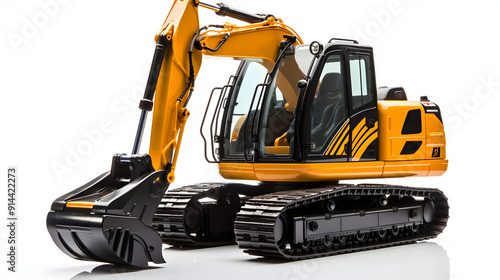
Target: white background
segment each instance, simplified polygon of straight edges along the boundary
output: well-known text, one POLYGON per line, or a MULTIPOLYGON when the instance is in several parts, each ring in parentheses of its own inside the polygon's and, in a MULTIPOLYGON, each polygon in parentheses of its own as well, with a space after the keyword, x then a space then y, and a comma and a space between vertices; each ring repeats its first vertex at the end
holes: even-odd
MULTIPOLYGON (((331 37, 355 38, 374 47, 378 86, 404 86, 411 101, 425 94, 442 108, 447 135, 447 154, 450 161, 448 172, 443 177, 384 180, 388 183, 440 188, 448 197, 451 208, 448 226, 437 239, 420 244, 297 262, 269 261, 246 255, 233 246, 196 250, 165 249, 163 253, 167 263, 144 271, 121 270, 97 263, 77 261, 66 256, 52 243, 45 226, 45 218, 53 200, 109 169, 112 154, 131 151, 139 113, 137 106, 148 73, 154 47, 154 36, 169 11, 172 1, 100 1, 52 0, 26 1, 2 0, 0 4, 0 21, 1 165, 3 180, 0 198, 0 254, 6 259, 7 249, 6 205, 7 197, 6 168, 11 165, 18 166, 18 273, 8 273, 6 261, 0 261, 1 279, 79 279, 95 277, 105 279, 180 279, 208 278, 235 279, 325 279, 500 279, 497 271, 499 246, 496 204, 499 196, 498 104, 500 100, 499 40, 498 29, 500 22, 496 1, 477 0, 472 2, 415 0, 339 1, 226 1, 229 5, 245 10, 279 16, 299 33, 306 43, 315 40, 326 42, 331 37)), ((208 94, 213 87, 223 85, 238 64, 233 61, 205 58, 190 108, 192 114, 187 127, 173 188, 192 183, 221 180, 216 167, 205 163, 198 128, 208 94)), ((222 23, 230 19, 217 17, 207 10, 201 10, 201 24, 222 23)), ((143 151, 147 151, 148 139, 144 139, 143 151)))

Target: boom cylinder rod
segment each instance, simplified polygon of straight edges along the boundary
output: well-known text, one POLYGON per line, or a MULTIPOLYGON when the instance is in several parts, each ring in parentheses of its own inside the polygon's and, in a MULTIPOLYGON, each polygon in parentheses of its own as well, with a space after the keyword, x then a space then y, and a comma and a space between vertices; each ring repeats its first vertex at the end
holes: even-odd
POLYGON ((218 3, 217 6, 211 5, 206 3, 200 2, 200 6, 214 11, 217 15, 222 16, 227 16, 249 23, 256 23, 261 22, 266 20, 269 15, 261 15, 250 13, 236 9, 231 8, 223 3, 218 3))
POLYGON ((158 42, 156 45, 151 67, 143 98, 139 104, 139 108, 142 110, 132 151, 132 154, 138 154, 139 152, 145 125, 147 118, 148 111, 151 111, 153 107, 153 99, 157 84, 166 47, 166 43, 164 41, 164 36, 162 35, 158 37, 158 42))
POLYGON ((142 140, 145 124, 147 119, 148 111, 146 110, 142 110, 141 113, 135 139, 134 141, 134 145, 132 150, 132 154, 138 154, 142 140))
POLYGON ((206 3, 200 2, 199 4, 201 7, 206 8, 212 10, 216 12, 219 12, 219 8, 220 7, 216 6, 206 3))

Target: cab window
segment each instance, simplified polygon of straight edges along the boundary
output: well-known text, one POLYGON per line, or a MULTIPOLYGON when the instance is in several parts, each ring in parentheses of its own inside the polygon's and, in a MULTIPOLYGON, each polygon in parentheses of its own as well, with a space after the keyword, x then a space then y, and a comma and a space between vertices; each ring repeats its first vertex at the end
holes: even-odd
POLYGON ((351 85, 352 99, 352 110, 357 111, 365 108, 374 103, 373 97, 374 97, 371 78, 372 77, 371 70, 371 61, 369 56, 364 54, 355 54, 349 56, 350 76, 351 80, 350 85, 351 85))
POLYGON ((326 60, 319 79, 311 109, 311 123, 310 140, 309 144, 311 153, 322 153, 328 145, 331 138, 340 125, 344 122, 346 115, 344 95, 344 79, 341 66, 341 54, 331 54, 326 60))

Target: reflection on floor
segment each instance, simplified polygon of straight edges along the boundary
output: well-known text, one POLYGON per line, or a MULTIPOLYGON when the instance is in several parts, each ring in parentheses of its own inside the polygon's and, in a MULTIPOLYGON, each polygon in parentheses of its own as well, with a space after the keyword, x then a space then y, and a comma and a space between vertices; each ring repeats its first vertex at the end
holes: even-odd
POLYGON ((434 242, 425 242, 415 244, 367 251, 308 260, 298 261, 287 261, 254 257, 241 252, 236 245, 213 248, 190 250, 168 248, 163 251, 167 264, 154 266, 142 270, 106 264, 95 267, 90 273, 85 271, 76 275, 71 279, 115 279, 120 280, 143 279, 251 279, 255 280, 266 279, 284 279, 288 280, 325 279, 362 279, 389 279, 394 277, 407 280, 418 280, 423 279, 436 280, 449 279, 450 273, 449 259, 445 250, 434 242))

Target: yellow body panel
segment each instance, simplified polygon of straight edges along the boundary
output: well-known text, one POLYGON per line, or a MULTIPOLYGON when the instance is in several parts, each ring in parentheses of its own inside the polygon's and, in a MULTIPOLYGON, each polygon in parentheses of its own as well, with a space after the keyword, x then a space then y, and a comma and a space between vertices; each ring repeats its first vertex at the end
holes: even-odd
POLYGON ((347 179, 372 178, 380 177, 383 169, 383 162, 380 162, 366 162, 318 163, 292 164, 276 164, 258 163, 254 164, 256 179, 263 181, 288 181, 297 182, 320 181, 327 181, 347 179))
POLYGON ((416 109, 421 110, 421 117, 425 120, 425 112, 420 102, 412 101, 378 101, 379 123, 379 151, 378 158, 383 161, 396 160, 425 159, 426 141, 426 123, 422 120, 422 133, 402 135, 401 133, 408 111, 416 109), (404 146, 407 141, 422 141, 422 145, 420 147, 414 154, 406 155, 401 155, 401 152, 404 146))
POLYGON ((425 150, 425 158, 428 159, 442 158, 446 158, 446 144, 444 128, 443 123, 438 119, 436 115, 432 114, 426 114, 426 122, 425 120, 426 126, 427 140, 425 150), (440 149, 439 150, 439 155, 436 154, 436 148, 440 149))
POLYGON ((416 176, 421 177, 426 176, 430 176, 429 172, 430 172, 432 168, 433 176, 442 175, 446 170, 448 162, 447 160, 411 160, 407 161, 389 161, 385 163, 383 175, 382 177, 386 178, 397 177, 403 177, 416 176))
POLYGON ((446 171, 448 166, 448 160, 444 159, 439 159, 441 160, 429 160, 430 167, 427 176, 439 176, 443 175, 446 171))
POLYGON ((251 163, 220 163, 218 164, 219 168, 219 172, 224 178, 229 179, 253 180, 256 180, 253 164, 251 163))
POLYGON ((302 163, 302 164, 290 163, 219 163, 219 171, 222 176, 227 179, 241 179, 267 181, 300 182, 329 181, 355 179, 384 178, 416 176, 438 176, 443 174, 446 170, 449 161, 443 159, 438 160, 422 160, 400 161, 384 162, 380 161, 358 162, 311 163, 302 163))
POLYGON ((387 177, 398 177, 419 176, 426 176, 429 172, 430 165, 424 161, 393 161, 391 162, 386 162, 384 169, 384 175, 387 177))
MULTIPOLYGON (((445 137, 443 125, 435 114, 427 113, 420 102, 406 101, 378 101, 379 121, 371 128, 367 128, 365 118, 352 130, 352 157, 350 162, 310 163, 219 163, 220 174, 226 179, 243 179, 267 181, 306 182, 357 179, 402 177, 415 176, 440 176, 447 170, 448 162, 445 158, 445 137), (421 110, 421 132, 413 134, 402 134, 403 126, 407 115, 410 110, 421 110), (359 161, 361 156, 372 141, 378 138, 378 161, 359 161), (401 154, 406 141, 421 141, 422 143, 414 154, 401 154)), ((348 139, 347 134, 350 128, 350 121, 347 120, 334 138, 324 155, 345 155, 344 146, 348 139)), ((266 148, 266 153, 277 154, 288 154, 289 146, 272 146, 266 148)))

